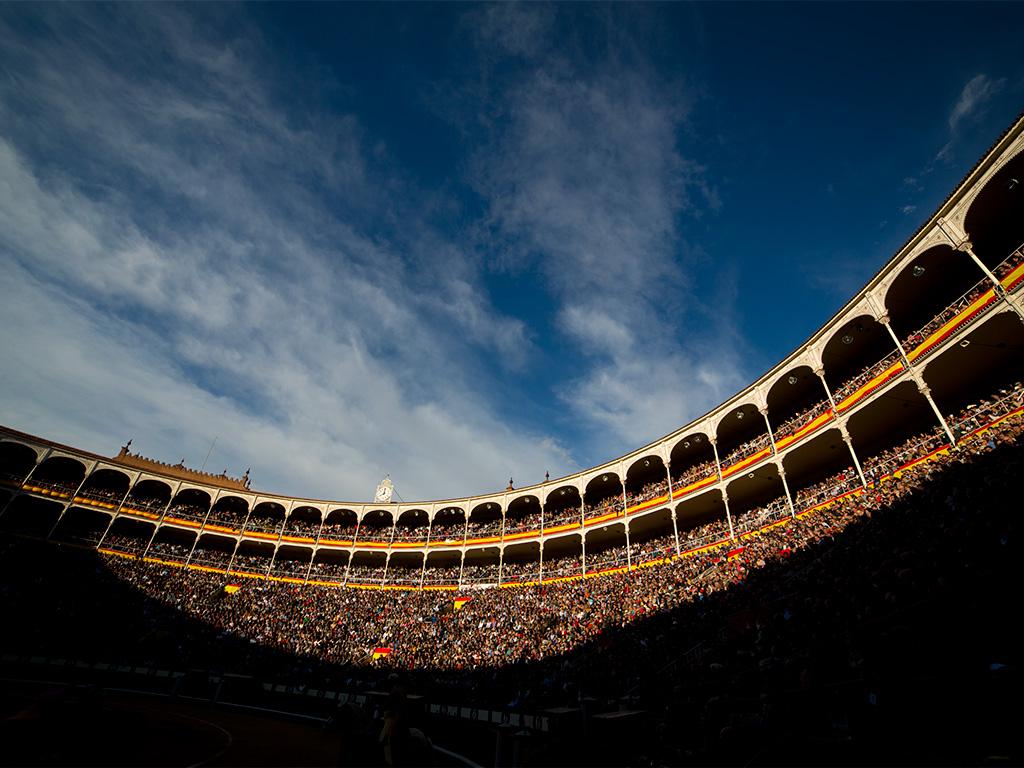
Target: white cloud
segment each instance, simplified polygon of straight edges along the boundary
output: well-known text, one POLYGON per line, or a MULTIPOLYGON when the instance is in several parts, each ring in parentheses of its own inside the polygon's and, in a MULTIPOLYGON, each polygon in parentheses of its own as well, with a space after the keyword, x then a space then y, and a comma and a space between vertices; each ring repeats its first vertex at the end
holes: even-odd
POLYGON ((613 51, 613 68, 563 52, 528 61, 490 102, 491 111, 476 121, 498 127, 478 153, 472 180, 491 206, 488 238, 497 238, 512 265, 536 264, 546 278, 559 328, 574 346, 589 355, 589 363, 571 383, 561 389, 561 398, 592 433, 606 458, 658 436, 702 412, 745 383, 729 320, 732 315, 729 301, 712 308, 693 289, 684 260, 680 221, 719 207, 718 197, 697 163, 686 157, 680 143, 692 99, 683 83, 659 83, 630 52, 613 51))
POLYGON ((1006 81, 1004 77, 994 80, 987 75, 983 73, 977 75, 967 82, 962 89, 960 95, 949 116, 948 121, 950 132, 955 134, 962 122, 976 113, 987 102, 1002 89, 1006 81))
POLYGON ((214 43, 190 17, 168 7, 122 8, 100 29, 87 8, 43 9, 38 22, 48 33, 26 43, 0 21, 0 33, 10 44, 3 63, 11 75, 0 84, 0 255, 2 268, 5 367, 0 422, 109 453, 130 435, 139 449, 162 460, 200 462, 213 435, 220 435, 210 469, 239 472, 252 463, 258 488, 324 496, 366 498, 383 472, 391 472, 404 498, 444 496, 498 489, 510 472, 520 478, 569 471, 574 462, 554 438, 504 423, 493 411, 473 360, 497 348, 510 365, 524 365, 532 348, 524 324, 493 309, 472 262, 451 245, 435 256, 414 249, 438 238, 424 221, 391 206, 389 187, 410 188, 375 145, 368 150, 358 122, 348 115, 281 113, 264 87, 259 40, 252 37, 214 43), (360 221, 386 222, 390 215, 402 221, 391 235, 360 235, 360 221))

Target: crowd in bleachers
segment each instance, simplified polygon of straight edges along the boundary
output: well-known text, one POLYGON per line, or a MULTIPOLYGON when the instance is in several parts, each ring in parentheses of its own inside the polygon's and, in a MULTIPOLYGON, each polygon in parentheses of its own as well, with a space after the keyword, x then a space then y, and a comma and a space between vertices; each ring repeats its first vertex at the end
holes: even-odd
POLYGON ((721 460, 721 465, 723 469, 727 468, 764 449, 770 447, 771 438, 767 432, 766 432, 744 442, 727 452, 721 460))
POLYGON ((640 491, 631 494, 627 494, 627 508, 634 506, 666 494, 668 486, 668 478, 645 484, 640 491))
POLYGON ((784 438, 792 434, 809 423, 822 414, 829 410, 830 405, 827 399, 801 409, 796 413, 786 419, 774 428, 774 438, 777 443, 784 438))
MULTIPOLYGON (((245 583, 241 592, 226 599, 212 598, 219 576, 170 571, 164 566, 111 558, 108 567, 158 600, 170 601, 219 626, 251 638, 337 661, 356 662, 374 646, 391 643, 395 651, 384 663, 401 666, 453 668, 462 665, 493 665, 563 653, 593 638, 609 627, 622 627, 644 615, 664 612, 742 582, 748 573, 824 537, 836 537, 843 528, 920 486, 919 478, 933 471, 930 466, 912 479, 891 480, 802 520, 792 520, 785 496, 733 518, 741 552, 736 560, 724 560, 721 548, 632 572, 552 585, 541 592, 525 588, 485 590, 455 617, 444 609, 451 597, 442 593, 415 592, 407 594, 356 590, 303 588, 267 582, 245 583), (743 538, 743 533, 779 519, 784 523, 753 538, 743 538), (576 617, 567 624, 555 618, 563 614, 576 617)), ((826 500, 858 483, 849 469, 824 479, 796 497, 800 508, 826 500)), ((901 463, 931 448, 930 438, 917 436, 865 464, 870 468, 901 463)), ((674 533, 631 544, 630 554, 641 561, 675 553, 674 533)), ((507 558, 502 565, 502 582, 533 581, 539 577, 539 562, 507 558)), ((586 552, 587 571, 626 564, 625 546, 586 552)), ((721 520, 679 534, 683 550, 711 538, 728 536, 721 520)), ((353 566, 347 576, 352 583, 378 583, 384 578, 384 566, 353 566)), ((545 574, 576 573, 581 559, 574 553, 564 561, 545 558, 545 574)), ((974 439, 956 454, 958 462, 989 449, 994 442, 974 439)), ((462 574, 464 584, 494 576, 495 566, 467 567, 462 574)), ((236 554, 234 569, 267 568, 268 558, 236 554)), ((999 439, 1009 439, 1021 430, 1017 419, 997 429, 999 439)), ((420 572, 400 572, 397 578, 418 582, 420 572)), ((1017 402, 1013 393, 1001 397, 1001 410, 1017 402)), ((984 404, 968 409, 968 419, 976 419, 984 404)), ((458 568, 448 567, 447 576, 457 578, 458 568)), ((323 565, 314 565, 313 576, 322 575, 323 565)), ((427 568, 428 578, 440 570, 427 568)))
POLYGON ((686 486, 717 474, 713 458, 684 469, 678 477, 673 476, 673 492, 674 492, 686 486))
POLYGON ((899 351, 894 350, 875 363, 866 367, 834 389, 832 393, 836 403, 840 404, 842 400, 856 391, 900 361, 899 351))

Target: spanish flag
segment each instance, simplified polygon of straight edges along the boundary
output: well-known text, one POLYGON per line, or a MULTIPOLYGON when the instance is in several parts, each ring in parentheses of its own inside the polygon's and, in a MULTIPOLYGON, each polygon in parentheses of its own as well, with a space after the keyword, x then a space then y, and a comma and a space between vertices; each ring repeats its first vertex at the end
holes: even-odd
POLYGON ((461 610, 465 605, 473 599, 472 597, 455 597, 453 602, 454 610, 457 611, 461 610))
POLYGON ((375 660, 388 656, 392 653, 392 648, 388 647, 378 647, 373 650, 372 657, 375 660))
POLYGON ((237 584, 226 584, 224 587, 224 592, 227 594, 232 594, 237 592, 241 589, 241 585, 237 584))

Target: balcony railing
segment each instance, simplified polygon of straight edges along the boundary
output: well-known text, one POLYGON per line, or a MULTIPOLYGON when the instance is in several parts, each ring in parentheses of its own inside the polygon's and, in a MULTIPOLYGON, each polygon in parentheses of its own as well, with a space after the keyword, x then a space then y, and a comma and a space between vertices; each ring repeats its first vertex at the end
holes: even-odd
POLYGON ((864 388, 864 395, 888 381, 889 376, 885 376, 896 366, 903 367, 898 350, 893 350, 876 363, 863 369, 863 370, 840 385, 833 393, 838 409, 842 410, 853 404, 843 402, 864 388))

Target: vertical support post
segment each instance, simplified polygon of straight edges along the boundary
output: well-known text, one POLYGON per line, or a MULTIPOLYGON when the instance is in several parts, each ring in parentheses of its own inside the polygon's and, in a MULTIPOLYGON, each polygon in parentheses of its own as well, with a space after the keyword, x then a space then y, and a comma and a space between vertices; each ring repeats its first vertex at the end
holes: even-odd
POLYGON ((770 422, 768 418, 768 410, 766 406, 765 408, 760 408, 759 410, 763 417, 765 422, 769 438, 772 454, 773 456, 777 455, 777 450, 774 438, 773 430, 770 422))
POLYGON ((1024 313, 1014 302, 1010 301, 1001 283, 985 265, 973 250, 973 245, 966 236, 962 238, 955 237, 943 220, 939 220, 938 227, 943 234, 954 248, 968 255, 985 276, 992 284, 995 295, 1009 306, 1017 315, 1019 320, 1024 324, 1024 313))
POLYGON ((736 540, 728 499, 728 495, 726 489, 722 488, 722 496, 726 511, 729 531, 730 539, 736 540))
POLYGON ((129 486, 110 519, 103 533, 97 542, 96 547, 97 551, 101 546, 114 522, 119 516, 126 500, 131 491, 132 483, 129 483, 129 486))
POLYGON ((665 463, 668 486, 668 496, 670 516, 672 520, 675 543, 675 548, 677 557, 681 554, 680 544, 675 510, 672 505, 673 499, 672 482, 672 478, 670 470, 670 461, 665 463))
POLYGON ((780 458, 777 466, 780 477, 782 481, 790 510, 792 518, 795 518, 795 508, 792 496, 788 484, 784 467, 780 458))
POLYGON ((179 481, 172 491, 164 508, 159 517, 155 522, 153 531, 141 556, 143 559, 147 556, 158 531, 170 509, 171 505, 179 492, 183 483, 179 481))
MULTIPOLYGON (((211 501, 210 506, 207 512, 204 516, 199 528, 196 532, 196 535, 193 544, 184 564, 188 565, 191 561, 196 547, 203 532, 214 507, 221 496, 222 490, 217 490, 214 497, 211 501)), ((251 509, 247 511, 246 517, 241 530, 244 531, 251 509)))
POLYGON ((716 471, 718 482, 722 483, 722 472, 721 465, 717 448, 717 438, 708 438, 712 446, 714 454, 716 471))
POLYGON ((863 469, 852 443, 852 438, 849 434, 845 424, 841 424, 841 432, 842 438, 847 446, 862 484, 865 489, 867 485, 863 469))

